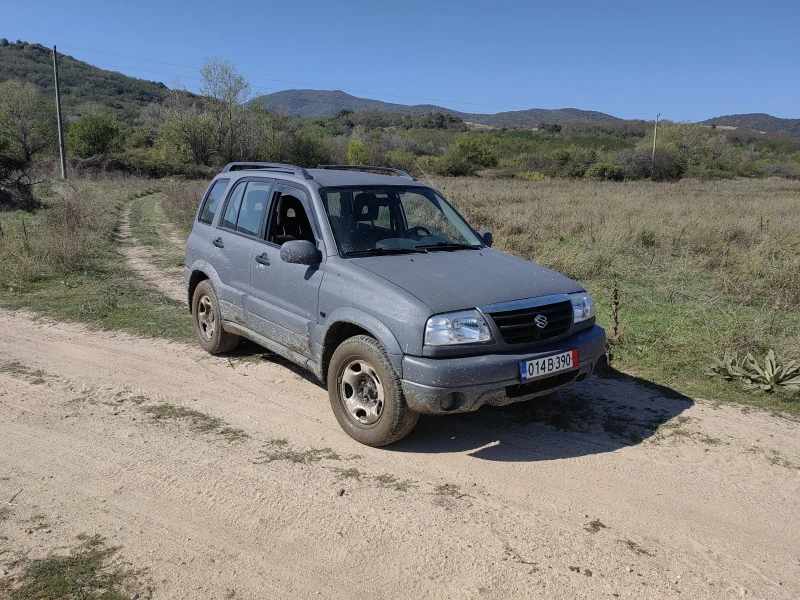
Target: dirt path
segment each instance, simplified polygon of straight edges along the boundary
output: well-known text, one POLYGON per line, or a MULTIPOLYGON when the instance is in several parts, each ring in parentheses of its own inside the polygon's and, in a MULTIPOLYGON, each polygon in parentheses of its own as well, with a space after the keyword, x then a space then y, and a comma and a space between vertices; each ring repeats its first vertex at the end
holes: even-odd
POLYGON ((159 218, 158 226, 164 234, 165 239, 177 250, 183 252, 186 242, 186 238, 180 235, 168 220, 161 204, 164 196, 160 195, 154 206, 155 211, 159 218))
POLYGON ((0 563, 7 563, 5 551, 26 551, 35 556, 74 545, 78 533, 101 534, 136 568, 145 568, 156 598, 693 598, 800 598, 800 440, 798 423, 736 408, 692 402, 630 380, 592 378, 533 411, 490 411, 444 418, 424 418, 411 436, 393 448, 378 450, 357 445, 339 429, 330 411, 326 391, 282 364, 251 357, 214 358, 193 347, 38 321, 25 315, 0 313, 0 505, 19 492, 0 521, 0 563), (146 410, 163 403, 200 411, 244 431, 250 437, 231 443, 219 435, 221 424, 207 432, 193 431, 186 420, 153 419, 146 410), (34 516, 47 521, 47 527, 30 527, 34 516))
POLYGON ((137 242, 131 231, 130 218, 130 204, 123 211, 120 222, 118 244, 118 248, 123 255, 128 265, 137 276, 169 298, 182 302, 186 302, 186 295, 182 275, 182 270, 178 268, 164 269, 156 266, 148 249, 137 242))

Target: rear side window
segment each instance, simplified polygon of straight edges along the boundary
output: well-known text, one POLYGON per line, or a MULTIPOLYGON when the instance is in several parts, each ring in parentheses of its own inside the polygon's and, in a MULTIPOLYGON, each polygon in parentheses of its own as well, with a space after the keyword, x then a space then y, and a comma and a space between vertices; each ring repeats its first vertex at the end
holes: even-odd
POLYGON ((218 209, 220 200, 230 180, 228 179, 219 179, 214 182, 204 201, 202 209, 198 218, 199 221, 206 224, 211 224, 218 209))

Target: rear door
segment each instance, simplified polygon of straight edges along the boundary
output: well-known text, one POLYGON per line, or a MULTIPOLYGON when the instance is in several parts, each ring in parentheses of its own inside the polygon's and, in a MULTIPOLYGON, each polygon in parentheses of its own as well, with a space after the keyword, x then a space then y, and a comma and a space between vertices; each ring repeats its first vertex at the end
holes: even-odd
POLYGON ((310 266, 285 263, 280 258, 280 243, 293 239, 306 239, 322 250, 320 231, 315 219, 307 191, 302 188, 278 183, 273 192, 267 222, 266 240, 257 244, 251 263, 251 293, 248 298, 247 323, 252 330, 305 356, 311 356, 310 345, 310 329, 317 320, 318 297, 323 274, 319 265, 310 266))
POLYGON ((250 265, 256 243, 262 237, 265 224, 264 221, 272 180, 264 178, 247 178, 238 181, 233 187, 227 197, 223 211, 218 220, 217 226, 212 230, 207 261, 217 273, 221 281, 221 287, 217 290, 223 319, 245 324, 245 306, 247 297, 250 292, 250 265))

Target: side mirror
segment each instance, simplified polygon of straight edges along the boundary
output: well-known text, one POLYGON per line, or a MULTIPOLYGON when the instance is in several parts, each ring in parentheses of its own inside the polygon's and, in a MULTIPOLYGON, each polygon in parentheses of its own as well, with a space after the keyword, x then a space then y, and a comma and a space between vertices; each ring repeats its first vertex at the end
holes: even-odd
POLYGON ((280 252, 280 257, 283 262, 294 264, 309 265, 319 264, 322 259, 321 253, 314 244, 306 240, 294 240, 285 242, 281 247, 280 252))
POLYGON ((480 230, 478 233, 486 246, 491 247, 493 243, 493 234, 489 231, 484 230, 480 230))

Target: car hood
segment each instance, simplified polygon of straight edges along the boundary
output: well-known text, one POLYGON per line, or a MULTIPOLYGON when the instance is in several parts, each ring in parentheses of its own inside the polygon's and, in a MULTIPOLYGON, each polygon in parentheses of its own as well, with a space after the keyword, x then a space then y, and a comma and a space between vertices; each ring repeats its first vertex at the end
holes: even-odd
POLYGON ((355 264, 395 284, 421 300, 435 313, 471 308, 495 303, 554 294, 580 292, 584 289, 576 282, 552 270, 514 256, 489 248, 478 250, 435 251, 425 254, 409 254, 363 257, 349 259, 355 264))

